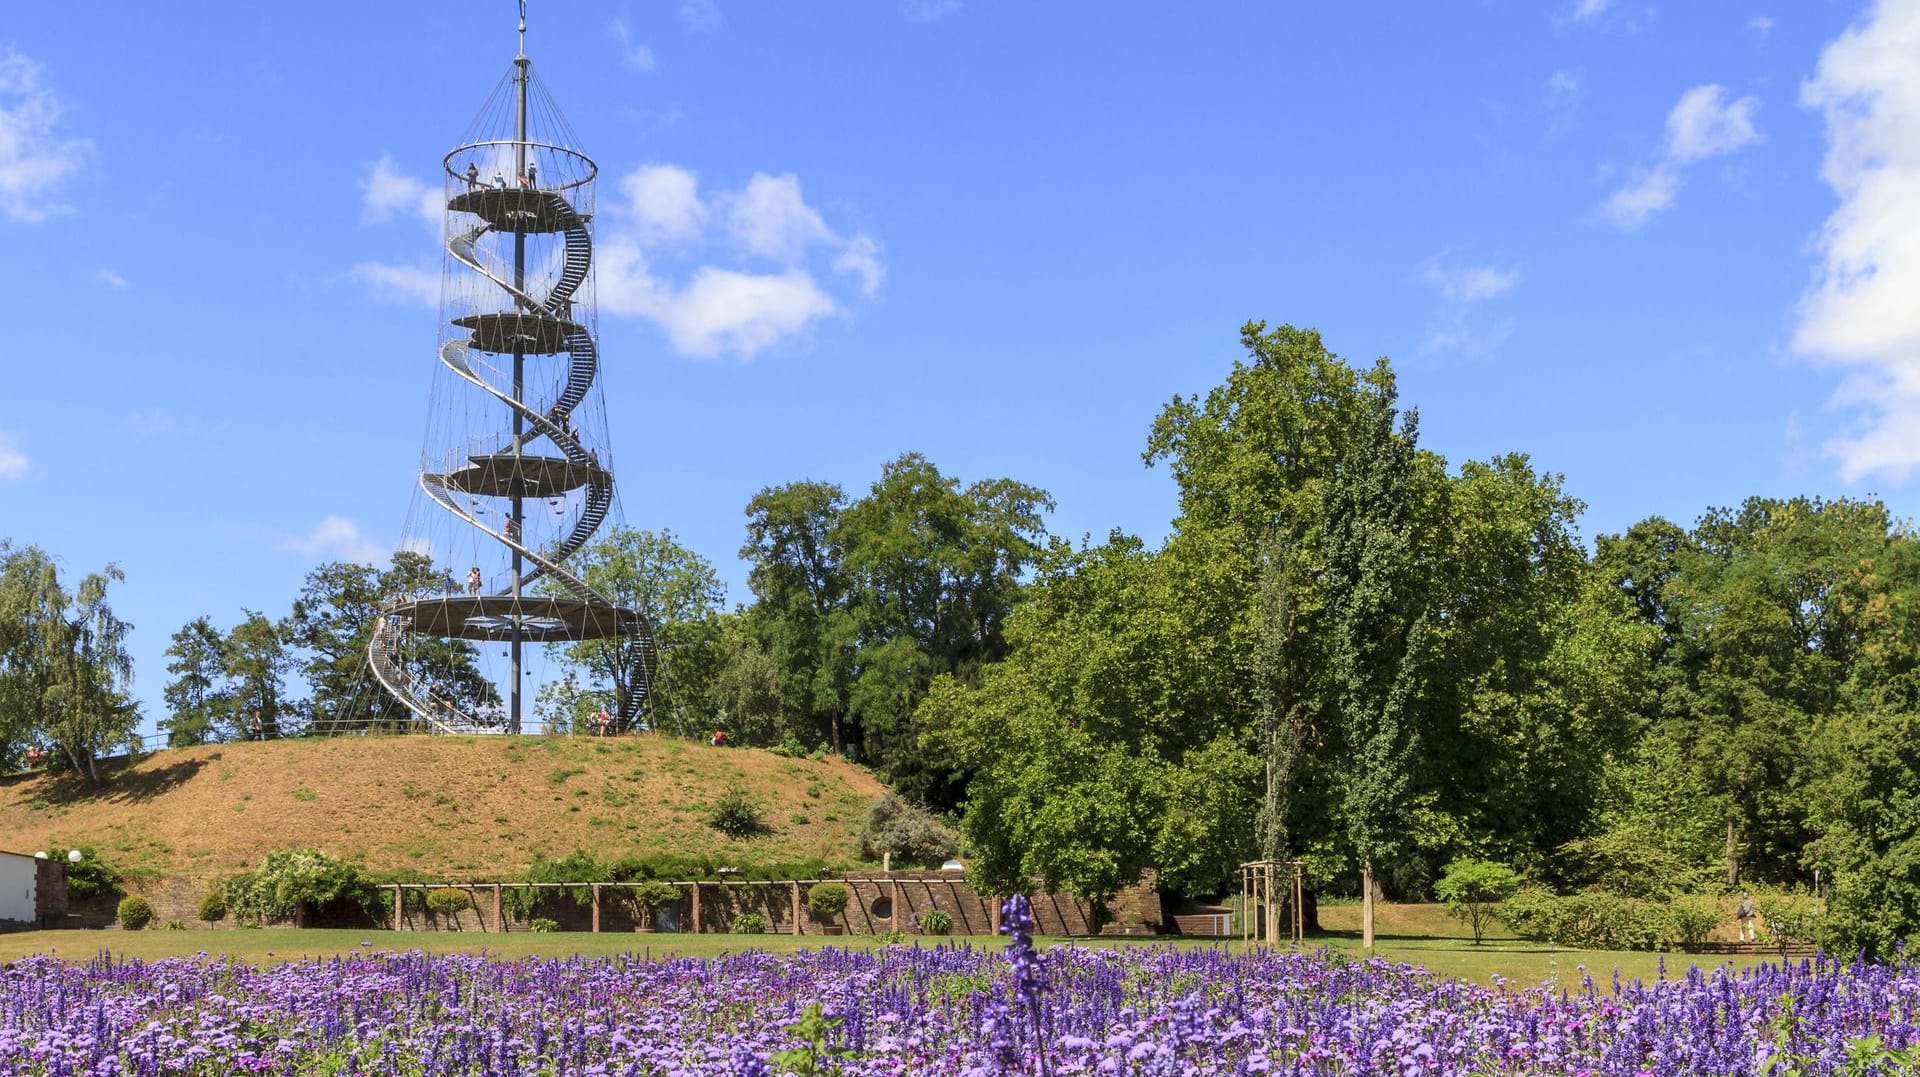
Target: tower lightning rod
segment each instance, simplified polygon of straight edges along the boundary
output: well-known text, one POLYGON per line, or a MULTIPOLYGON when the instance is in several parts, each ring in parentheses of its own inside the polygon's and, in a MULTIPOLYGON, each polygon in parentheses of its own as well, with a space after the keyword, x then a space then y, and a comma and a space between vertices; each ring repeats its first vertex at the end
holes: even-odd
MULTIPOLYGON (((526 0, 520 0, 519 42, 520 52, 515 61, 516 83, 515 149, 517 182, 528 187, 528 93, 530 80, 529 61, 524 52, 526 0)), ((519 544, 524 538, 524 487, 517 471, 510 485, 510 519, 515 541, 511 559, 512 595, 516 612, 520 608, 523 562, 519 544)), ((509 732, 519 734, 522 728, 522 700, 523 656, 520 620, 517 615, 512 621, 510 651, 509 732)), ((513 243, 513 281, 515 289, 523 294, 526 286, 526 232, 516 228, 513 243)), ((524 400, 525 353, 523 343, 517 338, 513 355, 512 394, 516 403, 524 400)), ((516 407, 513 417, 514 451, 517 456, 521 451, 524 422, 521 411, 516 407)))

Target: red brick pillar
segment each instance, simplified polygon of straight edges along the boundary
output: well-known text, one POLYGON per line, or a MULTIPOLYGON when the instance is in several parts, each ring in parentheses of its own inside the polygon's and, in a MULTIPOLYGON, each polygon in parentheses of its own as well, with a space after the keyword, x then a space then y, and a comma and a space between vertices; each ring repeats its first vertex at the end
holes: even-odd
POLYGON ((391 929, 395 931, 403 930, 403 891, 401 886, 395 885, 393 889, 393 909, 391 923, 391 929))
POLYGON ((997 935, 1001 933, 1001 902, 999 898, 989 895, 987 899, 989 907, 991 929, 993 934, 997 935))
POLYGON ((692 895, 691 902, 691 917, 693 933, 700 933, 702 928, 701 923, 701 885, 696 881, 691 884, 692 895))

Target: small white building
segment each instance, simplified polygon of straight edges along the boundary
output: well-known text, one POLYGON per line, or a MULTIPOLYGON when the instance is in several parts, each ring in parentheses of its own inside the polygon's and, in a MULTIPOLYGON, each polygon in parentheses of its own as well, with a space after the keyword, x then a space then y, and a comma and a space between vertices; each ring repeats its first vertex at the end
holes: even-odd
POLYGON ((20 853, 0 851, 0 928, 28 928, 40 926, 54 916, 64 916, 67 907, 64 865, 57 861, 20 853))

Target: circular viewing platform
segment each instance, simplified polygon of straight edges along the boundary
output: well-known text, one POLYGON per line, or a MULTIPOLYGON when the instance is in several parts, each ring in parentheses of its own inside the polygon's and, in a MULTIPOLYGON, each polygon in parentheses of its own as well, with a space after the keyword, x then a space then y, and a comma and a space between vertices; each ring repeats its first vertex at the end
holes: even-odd
POLYGON ((564 198, 536 187, 494 187, 484 183, 456 195, 447 202, 449 211, 473 213, 498 231, 523 234, 560 232, 582 225, 582 218, 564 198))
POLYGON ((498 497, 524 496, 534 498, 553 497, 588 485, 611 485, 612 474, 603 468, 587 464, 578 464, 563 458, 513 454, 468 456, 471 465, 444 474, 440 479, 447 488, 467 494, 498 497))
POLYGON ((518 638, 530 642, 564 642, 650 634, 650 626, 643 612, 629 608, 568 598, 528 595, 517 598, 510 595, 442 595, 408 598, 386 609, 407 619, 412 630, 427 635, 471 640, 496 641, 518 638))
POLYGON ((586 329, 578 323, 550 315, 527 312, 497 312, 464 316, 451 320, 453 324, 472 331, 469 347, 484 352, 504 354, 511 353, 545 355, 568 351, 567 341, 569 337, 585 335, 586 329))

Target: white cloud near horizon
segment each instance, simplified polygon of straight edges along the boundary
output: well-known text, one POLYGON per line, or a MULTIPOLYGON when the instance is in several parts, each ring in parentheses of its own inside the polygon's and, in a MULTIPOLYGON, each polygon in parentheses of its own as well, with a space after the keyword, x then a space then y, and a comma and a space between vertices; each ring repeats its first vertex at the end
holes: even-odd
POLYGON ((331 515, 326 517, 305 535, 284 539, 276 545, 283 551, 313 557, 323 557, 383 566, 390 558, 390 551, 366 538, 352 520, 341 516, 331 515))
POLYGON ((19 436, 7 431, 0 430, 0 480, 11 481, 20 481, 26 476, 30 465, 29 460, 22 446, 19 436))
POLYGON ((1423 279, 1438 290, 1444 299, 1455 302, 1471 303, 1500 296, 1512 290, 1520 278, 1518 270, 1503 269, 1491 265, 1444 268, 1436 263, 1429 263, 1423 272, 1423 279))
POLYGON ((28 57, 6 46, 0 46, 0 208, 11 222, 33 224, 71 211, 71 207, 54 198, 61 183, 80 170, 92 150, 89 139, 64 137, 57 131, 65 106, 45 83, 42 68, 28 57))
POLYGON ((439 230, 444 206, 442 193, 423 181, 399 171, 390 155, 384 154, 369 166, 360 186, 362 193, 362 224, 382 223, 401 213, 416 217, 435 229, 439 230))
POLYGON ((655 58, 651 48, 644 43, 633 40, 631 29, 625 18, 616 16, 610 24, 609 32, 619 46, 623 64, 630 68, 645 72, 653 72, 656 66, 655 58))
POLYGON ((1828 141, 1821 174, 1840 202, 1821 230, 1814 279, 1800 300, 1793 345, 1798 352, 1839 367, 1844 373, 1829 405, 1854 412, 1854 428, 1823 446, 1848 482, 1874 474, 1905 482, 1920 466, 1920 165, 1920 66, 1913 57, 1920 38, 1920 0, 1879 0, 1866 16, 1825 47, 1812 77, 1802 86, 1801 103, 1822 112, 1828 141))
POLYGON ((441 276, 439 271, 425 267, 372 262, 365 262, 349 267, 346 277, 366 286, 380 301, 406 306, 437 308, 440 300, 441 276))
POLYGON ((1599 208, 1600 215, 1622 231, 1636 231, 1655 215, 1672 207, 1683 183, 1685 167, 1753 145, 1764 139, 1753 120, 1760 103, 1755 95, 1729 100, 1724 85, 1707 84, 1686 89, 1668 114, 1661 155, 1655 163, 1637 170, 1631 182, 1613 192, 1599 208))
POLYGON ((117 289, 125 289, 129 287, 129 282, 120 274, 110 269, 97 269, 93 278, 98 282, 117 289))
POLYGON ((1519 270, 1491 265, 1451 265, 1436 257, 1427 262, 1421 273, 1422 280, 1438 294, 1442 302, 1438 314, 1430 325, 1420 347, 1421 352, 1451 352, 1477 358, 1494 351, 1507 341, 1517 329, 1517 322, 1511 317, 1500 319, 1487 329, 1476 329, 1470 324, 1474 306, 1493 300, 1510 293, 1522 279, 1519 270))

